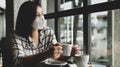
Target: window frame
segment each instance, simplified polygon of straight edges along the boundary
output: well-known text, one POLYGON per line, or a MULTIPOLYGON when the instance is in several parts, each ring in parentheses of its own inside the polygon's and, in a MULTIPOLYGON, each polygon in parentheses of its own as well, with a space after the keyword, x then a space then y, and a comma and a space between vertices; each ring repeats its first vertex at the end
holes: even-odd
MULTIPOLYGON (((112 22, 111 17, 112 19, 112 12, 111 10, 119 9, 120 7, 120 1, 118 0, 112 1, 114 0, 108 0, 108 2, 106 2, 90 5, 91 1, 92 0, 83 0, 83 7, 78 8, 74 9, 67 10, 63 11, 59 11, 58 5, 59 7, 60 3, 60 0, 55 0, 55 5, 54 3, 55 7, 55 12, 51 13, 45 14, 46 19, 53 19, 54 17, 55 21, 55 33, 58 41, 60 41, 60 35, 59 30, 60 32, 60 27, 59 18, 62 17, 74 15, 77 15, 82 14, 83 16, 83 22, 87 22, 85 23, 83 23, 83 30, 84 34, 83 36, 84 40, 83 44, 84 42, 84 52, 85 54, 89 54, 90 56, 90 62, 92 62, 91 55, 91 36, 90 32, 91 32, 90 28, 91 28, 90 22, 91 18, 90 14, 95 12, 108 11, 108 21, 111 22, 111 23, 107 24, 109 25, 108 29, 109 28, 107 32, 111 32, 111 34, 109 34, 107 35, 112 37, 112 22), (100 9, 101 8, 103 9, 100 9)), ((108 39, 109 41, 109 38, 108 39)))

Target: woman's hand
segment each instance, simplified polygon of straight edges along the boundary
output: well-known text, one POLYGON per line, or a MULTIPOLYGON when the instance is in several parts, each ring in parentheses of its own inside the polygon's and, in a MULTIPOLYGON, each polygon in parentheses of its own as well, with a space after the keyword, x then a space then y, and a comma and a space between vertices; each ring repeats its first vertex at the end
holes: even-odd
POLYGON ((59 43, 55 44, 55 45, 51 47, 49 51, 51 52, 49 53, 52 58, 54 59, 58 59, 61 55, 63 53, 62 49, 62 45, 61 45, 59 43))
POLYGON ((75 55, 80 53, 80 47, 77 45, 73 45, 72 47, 72 51, 71 55, 74 56, 75 56, 75 55))

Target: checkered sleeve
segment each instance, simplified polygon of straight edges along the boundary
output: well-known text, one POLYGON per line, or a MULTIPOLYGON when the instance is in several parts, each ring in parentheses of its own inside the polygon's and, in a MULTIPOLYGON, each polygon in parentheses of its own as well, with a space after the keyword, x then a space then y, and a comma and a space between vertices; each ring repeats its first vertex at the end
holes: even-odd
POLYGON ((25 56, 23 49, 22 42, 20 39, 14 39, 13 43, 14 41, 13 46, 14 44, 13 48, 14 56, 13 54, 14 58, 14 67, 23 67, 23 62, 22 64, 23 58, 21 57, 25 56))

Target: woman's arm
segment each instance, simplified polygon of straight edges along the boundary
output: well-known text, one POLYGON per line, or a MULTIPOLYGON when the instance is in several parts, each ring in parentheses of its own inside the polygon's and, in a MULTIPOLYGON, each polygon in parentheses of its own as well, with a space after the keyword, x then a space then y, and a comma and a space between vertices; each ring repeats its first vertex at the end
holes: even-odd
POLYGON ((12 49, 12 54, 14 59, 13 60, 14 64, 13 62, 13 66, 18 67, 27 67, 25 66, 29 67, 27 66, 32 66, 38 63, 39 63, 44 60, 50 57, 52 57, 50 56, 54 54, 52 54, 53 52, 53 48, 51 48, 47 51, 46 51, 32 55, 26 56, 24 51, 24 47, 20 44, 22 44, 20 39, 14 39, 11 41, 12 49))
POLYGON ((35 65, 38 63, 39 63, 48 58, 52 56, 50 55, 51 51, 44 51, 46 52, 39 53, 37 54, 24 57, 21 58, 23 59, 22 62, 24 67, 26 67, 30 66, 35 65))
POLYGON ((46 51, 32 55, 27 56, 23 56, 21 55, 20 57, 21 52, 20 54, 21 51, 23 51, 19 49, 18 50, 12 50, 15 52, 13 52, 14 62, 14 66, 17 67, 33 67, 37 64, 52 56, 53 54, 53 48, 51 48, 47 51, 46 51), (20 53, 18 56, 17 53, 18 55, 17 51, 19 50, 19 53, 20 53))

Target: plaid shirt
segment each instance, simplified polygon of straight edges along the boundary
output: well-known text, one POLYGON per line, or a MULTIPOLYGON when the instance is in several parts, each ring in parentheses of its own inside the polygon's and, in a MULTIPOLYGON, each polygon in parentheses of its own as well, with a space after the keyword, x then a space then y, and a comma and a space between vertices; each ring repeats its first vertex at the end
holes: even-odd
POLYGON ((57 41, 54 33, 53 30, 48 27, 43 30, 39 30, 39 43, 37 47, 35 45, 31 37, 28 37, 28 39, 24 38, 20 36, 18 36, 15 34, 13 35, 12 42, 14 44, 14 48, 13 48, 15 56, 14 58, 15 62, 14 66, 15 65, 17 67, 23 67, 22 62, 22 58, 19 57, 23 57, 36 54, 41 52, 44 51, 48 50, 53 44, 57 43, 57 41))

